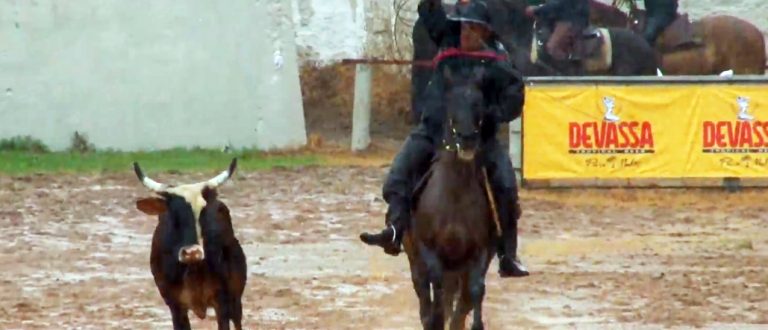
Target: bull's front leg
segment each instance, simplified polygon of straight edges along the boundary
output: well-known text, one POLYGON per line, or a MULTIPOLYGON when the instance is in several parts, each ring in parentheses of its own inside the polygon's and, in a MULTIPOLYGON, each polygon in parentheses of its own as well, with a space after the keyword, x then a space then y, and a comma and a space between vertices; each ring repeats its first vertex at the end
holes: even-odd
POLYGON ((232 317, 232 300, 229 295, 224 289, 220 289, 217 295, 216 299, 217 303, 214 308, 216 313, 218 326, 219 330, 230 330, 230 321, 232 317))
POLYGON ((172 302, 167 304, 171 313, 173 326, 173 330, 191 330, 190 322, 188 316, 188 311, 177 304, 172 302))

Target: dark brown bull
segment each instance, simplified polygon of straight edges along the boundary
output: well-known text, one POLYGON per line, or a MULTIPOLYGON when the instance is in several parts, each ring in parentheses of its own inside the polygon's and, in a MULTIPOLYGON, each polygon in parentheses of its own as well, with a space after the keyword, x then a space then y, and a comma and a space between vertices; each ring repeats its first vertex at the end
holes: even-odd
POLYGON ((485 111, 482 93, 478 86, 480 74, 469 77, 452 77, 451 72, 446 70, 446 113, 445 139, 435 161, 414 195, 414 211, 410 230, 406 232, 403 243, 408 256, 413 284, 420 304, 420 316, 424 329, 444 329, 446 316, 450 318, 450 329, 463 329, 468 312, 474 310, 472 329, 483 329, 482 314, 482 304, 485 293, 485 277, 496 246, 496 233, 484 179, 479 132, 482 119, 481 112, 485 111))
POLYGON ((187 311, 192 310, 200 319, 204 319, 208 308, 215 309, 219 329, 230 329, 230 319, 234 324, 236 329, 241 330, 242 309, 241 300, 247 277, 246 259, 243 250, 235 236, 228 207, 217 198, 217 187, 227 181, 235 171, 237 159, 233 159, 228 170, 207 181, 193 184, 170 186, 157 182, 144 175, 138 164, 134 162, 134 169, 140 181, 159 196, 139 199, 136 204, 137 208, 146 214, 158 216, 158 223, 153 235, 150 259, 151 271, 160 294, 170 310, 174 329, 191 329, 187 311))

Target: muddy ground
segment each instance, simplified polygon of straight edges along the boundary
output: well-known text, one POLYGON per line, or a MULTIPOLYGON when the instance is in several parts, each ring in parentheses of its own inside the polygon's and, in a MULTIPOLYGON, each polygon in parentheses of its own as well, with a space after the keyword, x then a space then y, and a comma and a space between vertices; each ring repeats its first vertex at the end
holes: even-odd
MULTIPOLYGON (((524 217, 521 224, 522 256, 534 275, 524 279, 498 279, 495 261, 489 274, 485 314, 488 329, 599 328, 634 328, 703 327, 717 329, 768 328, 768 210, 763 191, 728 193, 710 190, 643 190, 537 191, 523 191, 524 217)), ((221 189, 222 197, 231 208, 238 237, 248 257, 249 277, 243 302, 246 329, 419 329, 417 310, 405 256, 392 258, 357 241, 358 232, 381 226, 385 205, 379 197, 385 167, 309 167, 301 169, 238 173, 236 178, 221 189)), ((148 265, 150 238, 156 220, 134 209, 135 199, 150 195, 129 172, 117 175, 0 177, 0 329, 169 329, 171 318, 153 283, 148 265)), ((167 182, 189 182, 203 179, 215 173, 179 174, 156 173, 156 179, 167 182)), ((198 321, 190 312, 194 329, 215 329, 213 317, 198 321)))

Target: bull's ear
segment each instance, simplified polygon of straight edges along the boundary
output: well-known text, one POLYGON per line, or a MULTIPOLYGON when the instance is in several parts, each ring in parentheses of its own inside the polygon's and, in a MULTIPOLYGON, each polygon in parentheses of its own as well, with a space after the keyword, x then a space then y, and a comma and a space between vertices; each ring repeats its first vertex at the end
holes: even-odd
POLYGON ((151 197, 147 198, 144 198, 137 201, 136 204, 137 209, 148 215, 159 215, 166 212, 167 209, 166 202, 164 199, 157 197, 151 197))

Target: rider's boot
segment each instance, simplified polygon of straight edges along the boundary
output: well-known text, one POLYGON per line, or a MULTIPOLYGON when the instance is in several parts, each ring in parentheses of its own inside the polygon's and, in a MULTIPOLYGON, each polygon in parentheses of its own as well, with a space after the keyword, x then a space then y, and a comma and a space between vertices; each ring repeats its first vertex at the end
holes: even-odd
POLYGON ((521 212, 518 200, 517 185, 514 169, 506 149, 495 140, 485 145, 488 153, 486 163, 489 167, 490 182, 493 193, 501 228, 501 238, 499 242, 497 254, 499 259, 499 276, 504 277, 517 277, 528 276, 529 272, 517 257, 517 225, 521 212))
MULTIPOLYGON (((521 213, 518 202, 514 202, 510 211, 507 207, 507 217, 499 217, 502 224, 502 236, 500 242, 498 254, 499 262, 499 275, 504 278, 509 277, 522 277, 530 275, 527 269, 522 263, 517 256, 517 248, 518 244, 517 235, 517 223, 521 213)), ((502 211, 503 207, 498 210, 502 211)))
POLYGON ((360 234, 360 239, 365 243, 369 245, 373 245, 382 247, 386 253, 393 256, 397 256, 401 251, 402 239, 408 223, 409 219, 407 204, 402 198, 397 198, 390 201, 386 216, 386 227, 377 234, 364 233, 360 234))

